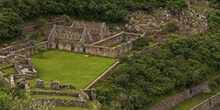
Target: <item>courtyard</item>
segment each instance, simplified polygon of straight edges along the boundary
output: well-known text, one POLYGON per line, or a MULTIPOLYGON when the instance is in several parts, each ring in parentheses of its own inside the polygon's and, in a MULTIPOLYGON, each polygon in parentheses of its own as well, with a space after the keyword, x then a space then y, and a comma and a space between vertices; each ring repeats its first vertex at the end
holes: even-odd
POLYGON ((45 52, 42 58, 38 55, 31 56, 31 58, 34 64, 36 69, 38 72, 38 78, 42 80, 44 80, 48 82, 54 81, 58 81, 62 84, 69 84, 73 85, 78 89, 82 89, 86 86, 96 78, 109 67, 115 62, 118 60, 116 59, 106 58, 104 57, 94 56, 88 55, 90 56, 86 57, 85 54, 71 52, 65 51, 54 50, 50 50, 45 52))

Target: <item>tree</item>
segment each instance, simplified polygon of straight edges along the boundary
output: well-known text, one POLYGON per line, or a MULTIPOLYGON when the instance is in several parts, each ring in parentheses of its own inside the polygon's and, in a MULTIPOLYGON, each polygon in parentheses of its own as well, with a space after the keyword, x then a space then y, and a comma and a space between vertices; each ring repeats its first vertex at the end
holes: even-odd
POLYGON ((71 21, 71 19, 68 15, 64 14, 63 16, 62 14, 62 18, 66 23, 70 23, 71 21))
POLYGON ((178 30, 179 30, 179 27, 176 22, 172 21, 173 22, 169 22, 165 25, 164 30, 168 33, 173 33, 178 30))
POLYGON ((37 29, 39 29, 39 30, 46 25, 46 20, 42 18, 39 18, 37 22, 37 29))
POLYGON ((135 48, 137 49, 141 49, 145 46, 148 46, 149 44, 149 39, 148 38, 144 38, 140 37, 142 38, 138 38, 134 43, 135 48))
POLYGON ((45 46, 39 46, 37 47, 37 51, 38 51, 41 58, 43 57, 43 54, 46 50, 45 46))
POLYGON ((52 106, 51 105, 47 105, 43 103, 38 103, 32 99, 33 98, 28 97, 25 99, 17 97, 19 96, 14 96, 11 94, 7 94, 1 91, 0 94, 0 110, 48 110, 52 109, 52 106))
POLYGON ((35 39, 41 36, 41 32, 38 30, 37 30, 33 32, 32 37, 33 38, 35 39))

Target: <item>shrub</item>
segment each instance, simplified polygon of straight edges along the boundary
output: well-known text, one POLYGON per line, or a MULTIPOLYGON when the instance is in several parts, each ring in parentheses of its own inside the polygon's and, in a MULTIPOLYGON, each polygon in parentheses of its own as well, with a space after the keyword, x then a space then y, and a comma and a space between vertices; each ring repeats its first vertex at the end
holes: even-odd
POLYGON ((143 38, 141 37, 137 39, 134 43, 134 44, 135 49, 141 49, 145 46, 149 46, 149 42, 148 38, 143 38))
POLYGON ((34 31, 32 34, 32 38, 36 39, 37 38, 41 36, 41 32, 38 30, 34 31))
POLYGON ((173 33, 178 30, 179 30, 179 27, 176 22, 172 21, 174 22, 169 22, 165 25, 163 30, 167 32, 168 33, 173 33))

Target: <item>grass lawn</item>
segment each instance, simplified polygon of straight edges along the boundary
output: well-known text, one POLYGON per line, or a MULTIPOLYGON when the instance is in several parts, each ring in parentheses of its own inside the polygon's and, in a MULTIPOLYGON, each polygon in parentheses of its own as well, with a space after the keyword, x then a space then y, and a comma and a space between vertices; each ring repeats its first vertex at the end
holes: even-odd
POLYGON ((81 89, 83 88, 91 82, 115 62, 117 61, 117 59, 105 58, 106 57, 93 56, 85 57, 85 54, 76 53, 72 52, 55 50, 49 50, 44 53, 43 58, 42 58, 38 55, 31 56, 31 58, 38 73, 39 78, 48 81, 46 82, 51 82, 52 80, 59 81, 61 85, 62 84, 69 84, 74 85, 77 89, 81 89))
POLYGON ((18 72, 14 69, 16 68, 10 68, 6 69, 4 69, 1 71, 5 74, 16 73, 18 72))
POLYGON ((204 101, 205 100, 199 99, 190 99, 185 102, 181 104, 180 104, 171 110, 188 110, 198 104, 204 101))
POLYGON ((212 11, 213 9, 212 8, 199 5, 195 4, 192 4, 193 7, 200 10, 205 9, 208 11, 212 11))
POLYGON ((2 63, 1 62, 0 67, 5 67, 7 65, 2 63))

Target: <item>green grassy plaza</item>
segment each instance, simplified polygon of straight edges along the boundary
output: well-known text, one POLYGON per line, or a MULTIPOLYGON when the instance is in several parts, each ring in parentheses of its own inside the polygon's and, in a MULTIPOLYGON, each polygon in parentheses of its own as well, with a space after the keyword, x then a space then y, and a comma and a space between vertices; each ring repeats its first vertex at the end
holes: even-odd
POLYGON ((38 71, 38 78, 44 80, 48 82, 51 82, 52 80, 61 82, 59 83, 62 84, 69 84, 73 85, 78 89, 82 89, 85 87, 96 78, 103 72, 108 68, 115 62, 118 60, 114 59, 96 56, 89 55, 89 57, 85 57, 85 54, 78 53, 65 51, 54 50, 50 50, 45 52, 42 58, 38 55, 31 56, 31 58, 37 71, 38 71))

